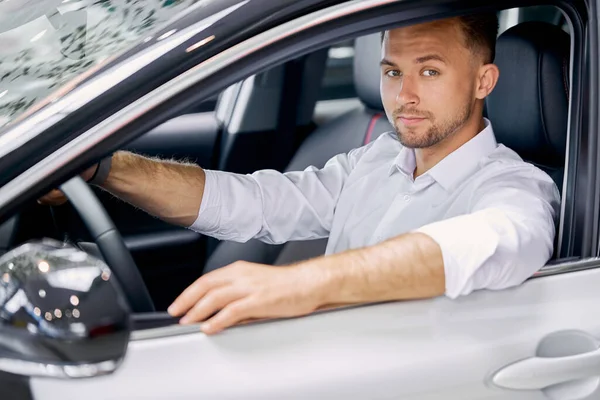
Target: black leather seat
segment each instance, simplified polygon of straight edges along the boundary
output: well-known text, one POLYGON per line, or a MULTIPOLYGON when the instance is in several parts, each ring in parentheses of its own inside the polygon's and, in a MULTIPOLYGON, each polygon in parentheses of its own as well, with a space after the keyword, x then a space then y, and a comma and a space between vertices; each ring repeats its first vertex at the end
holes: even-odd
POLYGON ((500 76, 497 86, 487 99, 487 114, 492 123, 497 140, 518 153, 524 160, 537 166, 549 174, 557 184, 558 188, 562 191, 566 147, 569 89, 570 38, 568 34, 557 26, 541 22, 526 22, 518 25, 504 32, 498 40, 496 48, 496 63, 500 70, 500 76))
MULTIPOLYGON (((569 59, 569 36, 554 25, 540 23, 527 23, 510 29, 499 38, 496 62, 501 70, 501 78, 487 105, 487 113, 493 124, 498 141, 516 150, 526 160, 531 161, 548 171, 558 183, 562 183, 566 132, 568 74, 565 68, 569 59)), ((305 140, 286 170, 302 170, 311 164, 321 168, 332 156, 366 144, 392 129, 384 113, 379 92, 379 80, 380 38, 379 33, 356 39, 354 70, 356 90, 364 107, 346 113, 330 123, 320 127, 305 140)), ((291 242, 281 245, 269 245, 253 239, 246 243, 224 242, 220 243, 205 265, 205 273, 239 260, 278 265, 306 259, 324 254, 327 239, 299 242, 291 242)))

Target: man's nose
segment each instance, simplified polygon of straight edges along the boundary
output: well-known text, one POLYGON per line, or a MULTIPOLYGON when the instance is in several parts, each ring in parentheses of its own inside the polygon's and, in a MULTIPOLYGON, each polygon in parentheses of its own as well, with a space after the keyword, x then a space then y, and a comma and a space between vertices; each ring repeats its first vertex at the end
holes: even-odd
POLYGON ((406 104, 415 105, 419 105, 419 98, 417 95, 416 86, 414 80, 408 76, 404 76, 401 81, 399 89, 397 93, 396 99, 396 103, 400 105, 408 105, 406 104))

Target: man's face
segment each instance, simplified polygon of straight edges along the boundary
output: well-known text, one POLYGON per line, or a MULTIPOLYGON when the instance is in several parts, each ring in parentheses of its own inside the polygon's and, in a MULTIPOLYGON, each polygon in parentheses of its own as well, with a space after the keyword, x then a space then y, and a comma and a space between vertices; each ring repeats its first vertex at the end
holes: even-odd
POLYGON ((427 148, 435 145, 459 130, 470 119, 476 102, 475 93, 477 82, 478 69, 482 64, 478 56, 466 48, 464 35, 457 20, 446 20, 387 31, 382 44, 381 81, 381 94, 387 117, 395 128, 399 139, 404 146, 411 148, 427 148))

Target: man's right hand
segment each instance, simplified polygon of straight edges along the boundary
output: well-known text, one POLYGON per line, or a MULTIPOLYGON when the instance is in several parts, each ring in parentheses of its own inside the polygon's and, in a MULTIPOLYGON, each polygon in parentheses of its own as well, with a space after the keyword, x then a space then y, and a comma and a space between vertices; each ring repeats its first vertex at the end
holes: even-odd
MULTIPOLYGON (((64 204, 67 200, 66 196, 58 189, 54 189, 39 199, 38 198, 38 203, 44 205, 54 206, 58 206, 64 204)), ((90 178, 91 179, 95 172, 98 164, 96 164, 86 170, 79 176, 87 182, 90 178)))

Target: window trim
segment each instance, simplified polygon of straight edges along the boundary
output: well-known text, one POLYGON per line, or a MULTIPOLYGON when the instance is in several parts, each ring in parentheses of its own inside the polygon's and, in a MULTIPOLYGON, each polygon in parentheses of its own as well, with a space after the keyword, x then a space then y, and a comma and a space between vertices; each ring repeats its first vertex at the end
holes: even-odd
POLYGON ((577 259, 567 259, 557 260, 544 266, 529 279, 532 279, 568 273, 600 268, 600 257, 589 257, 591 258, 577 259))
POLYGON ((586 62, 584 48, 586 40, 584 29, 584 22, 581 17, 586 11, 581 9, 578 14, 575 5, 569 4, 571 8, 569 14, 558 4, 554 4, 565 14, 565 18, 569 25, 571 40, 569 107, 567 147, 565 158, 565 166, 561 205, 559 217, 559 224, 557 232, 558 242, 557 254, 560 259, 576 255, 588 258, 594 254, 585 254, 585 244, 581 247, 576 247, 576 243, 586 241, 586 232, 590 231, 590 227, 587 223, 587 211, 576 205, 576 199, 586 198, 586 191, 587 183, 594 179, 595 171, 590 171, 585 159, 584 151, 581 147, 581 143, 588 140, 587 124, 583 120, 584 107, 588 104, 583 98, 587 84, 584 68, 586 62), (588 174, 588 182, 583 180, 588 174))

